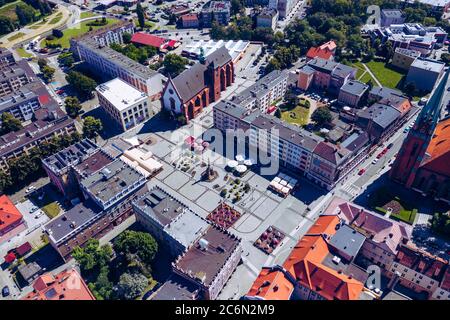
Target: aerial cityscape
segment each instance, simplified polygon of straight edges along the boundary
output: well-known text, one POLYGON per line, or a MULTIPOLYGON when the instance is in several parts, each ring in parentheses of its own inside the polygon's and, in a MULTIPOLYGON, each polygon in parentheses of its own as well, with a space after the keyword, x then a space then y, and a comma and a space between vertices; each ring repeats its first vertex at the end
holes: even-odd
POLYGON ((223 301, 324 300, 450 300, 450 0, 2 0, 0 10, 0 300, 219 300, 223 301))

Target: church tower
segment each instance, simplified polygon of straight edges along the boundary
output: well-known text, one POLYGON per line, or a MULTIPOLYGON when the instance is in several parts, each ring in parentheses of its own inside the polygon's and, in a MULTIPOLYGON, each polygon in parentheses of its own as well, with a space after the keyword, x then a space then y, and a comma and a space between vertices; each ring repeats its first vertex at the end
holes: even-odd
POLYGON ((446 87, 449 76, 449 71, 447 71, 433 91, 429 100, 423 108, 416 119, 414 127, 410 130, 406 138, 390 171, 390 179, 401 184, 408 188, 411 187, 416 177, 417 171, 422 163, 428 147, 433 136, 436 126, 439 121, 443 104, 443 98, 446 93, 446 87))

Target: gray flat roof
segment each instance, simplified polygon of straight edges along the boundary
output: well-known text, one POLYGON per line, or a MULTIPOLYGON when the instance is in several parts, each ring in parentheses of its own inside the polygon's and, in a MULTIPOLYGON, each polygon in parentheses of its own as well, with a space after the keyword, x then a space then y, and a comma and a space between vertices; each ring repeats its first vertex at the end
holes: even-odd
POLYGON ((4 111, 8 110, 26 103, 33 100, 37 100, 38 96, 33 92, 27 88, 25 87, 21 87, 21 88, 11 93, 0 98, 0 113, 4 111))
POLYGON ((412 67, 429 71, 437 73, 441 73, 445 66, 445 64, 444 63, 436 61, 430 59, 417 58, 411 65, 411 69, 412 67))
POLYGON ((197 295, 199 290, 198 286, 176 274, 172 274, 168 280, 161 286, 151 298, 151 300, 191 300, 195 299, 197 295))
POLYGON ((370 87, 366 84, 356 80, 349 80, 342 86, 340 90, 356 96, 362 96, 369 88, 370 87))
POLYGON ((88 139, 84 139, 80 141, 75 143, 55 154, 44 159, 43 162, 44 164, 55 172, 66 169, 69 166, 78 164, 90 155, 97 151, 98 149, 97 145, 88 139))
POLYGON ((362 246, 365 241, 366 237, 362 234, 353 229, 347 225, 342 225, 336 232, 329 241, 329 244, 333 247, 351 257, 355 257, 358 253, 362 246))
POLYGON ((136 170, 118 159, 107 165, 102 169, 82 180, 81 184, 85 189, 89 191, 94 198, 98 199, 104 204, 133 185, 140 180, 143 180, 144 176, 136 170))
POLYGON ((65 237, 74 232, 79 228, 98 215, 102 213, 101 208, 96 205, 91 199, 76 205, 61 215, 55 218, 45 225, 44 229, 54 241, 54 242, 58 242, 65 237))
POLYGON ((281 82, 287 80, 289 75, 287 70, 279 71, 281 70, 275 70, 270 73, 259 80, 257 82, 240 93, 233 98, 232 101, 238 104, 241 103, 247 103, 253 99, 262 97, 272 88, 281 82))
POLYGON ((187 275, 190 274, 192 279, 204 283, 205 286, 209 286, 216 277, 218 273, 223 267, 228 259, 240 243, 240 239, 226 231, 221 230, 211 225, 208 230, 199 241, 198 241, 183 255, 178 258, 174 264, 175 268, 187 275), (206 246, 206 250, 201 249, 199 244, 200 240, 204 242, 206 246))

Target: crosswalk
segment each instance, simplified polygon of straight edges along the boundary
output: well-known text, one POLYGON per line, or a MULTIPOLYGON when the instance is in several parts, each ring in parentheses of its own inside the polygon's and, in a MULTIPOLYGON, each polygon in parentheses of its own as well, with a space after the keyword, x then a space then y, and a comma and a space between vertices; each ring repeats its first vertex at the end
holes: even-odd
POLYGON ((359 194, 361 188, 357 186, 352 183, 344 186, 340 189, 340 191, 345 193, 351 196, 355 196, 359 194))

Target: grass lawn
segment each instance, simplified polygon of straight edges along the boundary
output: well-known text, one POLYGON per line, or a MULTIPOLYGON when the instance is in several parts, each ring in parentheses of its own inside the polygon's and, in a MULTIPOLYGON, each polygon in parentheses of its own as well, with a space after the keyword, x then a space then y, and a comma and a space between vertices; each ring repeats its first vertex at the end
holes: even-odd
POLYGON ((302 99, 301 101, 300 99, 300 104, 293 109, 291 110, 281 111, 281 118, 282 120, 292 124, 296 124, 302 126, 308 124, 309 116, 309 109, 305 106, 306 100, 302 99))
POLYGON ((51 219, 52 219, 57 216, 60 212, 61 210, 59 206, 56 202, 51 202, 40 209, 51 219))
POLYGON ((6 39, 9 41, 12 41, 20 38, 24 36, 26 34, 22 32, 18 32, 18 33, 6 39))
POLYGON ((57 24, 61 20, 63 16, 62 12, 59 12, 54 18, 49 21, 49 24, 52 25, 57 24))
POLYGON ((417 209, 413 207, 403 200, 389 191, 387 188, 382 187, 372 193, 369 198, 369 206, 381 213, 386 214, 390 208, 390 212, 391 210, 390 218, 397 220, 403 221, 409 224, 413 224, 415 217, 417 213, 417 209))
POLYGON ((395 70, 384 62, 380 61, 375 61, 373 60, 365 64, 372 72, 382 85, 391 88, 396 88, 397 86, 404 76, 404 74, 399 72, 395 70))
POLYGON ((5 5, 0 8, 0 14, 1 16, 5 16, 10 18, 14 21, 16 21, 18 19, 15 11, 16 5, 22 2, 22 3, 24 3, 20 0, 13 2, 5 5))
MULTIPOLYGON (((57 44, 61 44, 62 48, 69 48, 70 46, 70 39, 88 32, 90 27, 89 28, 88 24, 93 21, 85 21, 73 28, 64 30, 63 33, 63 37, 51 41, 47 41, 48 43, 57 44)), ((119 22, 119 20, 113 19, 107 19, 107 25, 111 25, 119 22)), ((94 26, 92 27, 94 30, 103 27, 107 26, 106 25, 104 26, 94 26)))
POLYGON ((24 58, 28 58, 33 57, 33 55, 29 53, 24 49, 23 48, 20 48, 16 49, 16 50, 20 57, 24 58))
POLYGON ((86 12, 81 12, 80 17, 80 19, 83 19, 96 16, 101 15, 90 11, 84 11, 86 12))

